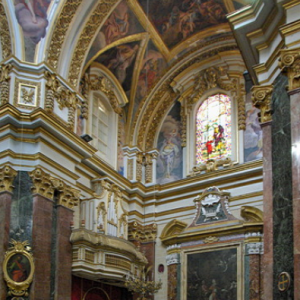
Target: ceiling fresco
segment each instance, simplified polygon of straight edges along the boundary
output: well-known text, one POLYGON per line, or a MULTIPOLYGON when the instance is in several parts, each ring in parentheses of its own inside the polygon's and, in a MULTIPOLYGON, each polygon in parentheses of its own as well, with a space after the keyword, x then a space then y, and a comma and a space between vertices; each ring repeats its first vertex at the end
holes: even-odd
POLYGON ((122 0, 108 16, 95 38, 86 59, 85 70, 94 62, 100 63, 105 68, 109 70, 121 85, 128 99, 129 104, 126 110, 129 123, 133 120, 142 101, 163 75, 171 64, 173 65, 183 54, 189 51, 194 47, 217 36, 230 33, 230 28, 227 22, 226 15, 249 4, 249 0, 159 0, 122 0))

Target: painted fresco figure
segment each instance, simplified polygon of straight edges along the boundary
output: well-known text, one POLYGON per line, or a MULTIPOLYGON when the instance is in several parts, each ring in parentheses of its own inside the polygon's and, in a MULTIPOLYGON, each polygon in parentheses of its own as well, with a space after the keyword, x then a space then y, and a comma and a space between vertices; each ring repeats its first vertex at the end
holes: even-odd
POLYGON ((21 282, 25 281, 28 275, 27 274, 25 266, 22 260, 22 256, 17 254, 11 263, 8 268, 9 274, 11 274, 11 277, 13 281, 17 282, 21 282))
POLYGON ((43 37, 44 39, 46 32, 46 28, 48 25, 47 14, 47 10, 51 1, 52 0, 15 0, 15 12, 18 22, 22 28, 25 37, 29 37, 36 45, 43 37))

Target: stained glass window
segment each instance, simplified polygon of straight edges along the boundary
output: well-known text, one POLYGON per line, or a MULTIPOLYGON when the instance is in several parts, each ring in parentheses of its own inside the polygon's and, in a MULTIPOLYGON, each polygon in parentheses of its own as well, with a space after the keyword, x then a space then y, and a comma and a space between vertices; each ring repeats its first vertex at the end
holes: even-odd
POLYGON ((211 159, 222 159, 230 156, 232 148, 231 127, 231 100, 226 94, 217 94, 207 98, 199 107, 196 116, 196 164, 201 164, 206 162, 211 159))

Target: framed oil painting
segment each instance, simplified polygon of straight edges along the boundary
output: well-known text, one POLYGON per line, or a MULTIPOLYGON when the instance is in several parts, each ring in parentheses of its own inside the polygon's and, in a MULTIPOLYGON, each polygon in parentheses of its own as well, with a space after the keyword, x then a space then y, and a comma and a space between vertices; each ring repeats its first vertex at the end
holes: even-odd
POLYGON ((3 270, 4 278, 10 291, 10 294, 14 296, 23 296, 27 297, 28 293, 27 291, 33 279, 34 269, 34 263, 32 255, 28 250, 31 248, 28 245, 27 241, 24 242, 14 241, 12 243, 14 246, 10 251, 6 252, 5 258, 3 264, 3 270))
POLYGON ((186 285, 184 293, 185 294, 184 299, 189 300, 233 300, 242 299, 241 290, 241 276, 239 276, 241 269, 238 258, 240 252, 239 247, 225 247, 227 248, 209 249, 202 251, 186 253, 185 260, 186 285))

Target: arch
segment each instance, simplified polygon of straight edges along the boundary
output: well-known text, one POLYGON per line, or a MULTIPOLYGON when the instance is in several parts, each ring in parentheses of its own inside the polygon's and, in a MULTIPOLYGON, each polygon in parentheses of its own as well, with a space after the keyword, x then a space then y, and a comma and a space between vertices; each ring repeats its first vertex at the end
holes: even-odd
POLYGON ((110 300, 110 298, 106 291, 103 289, 99 287, 92 287, 85 293, 82 299, 83 300, 110 300), (102 295, 96 293, 97 290, 101 291, 102 295))

